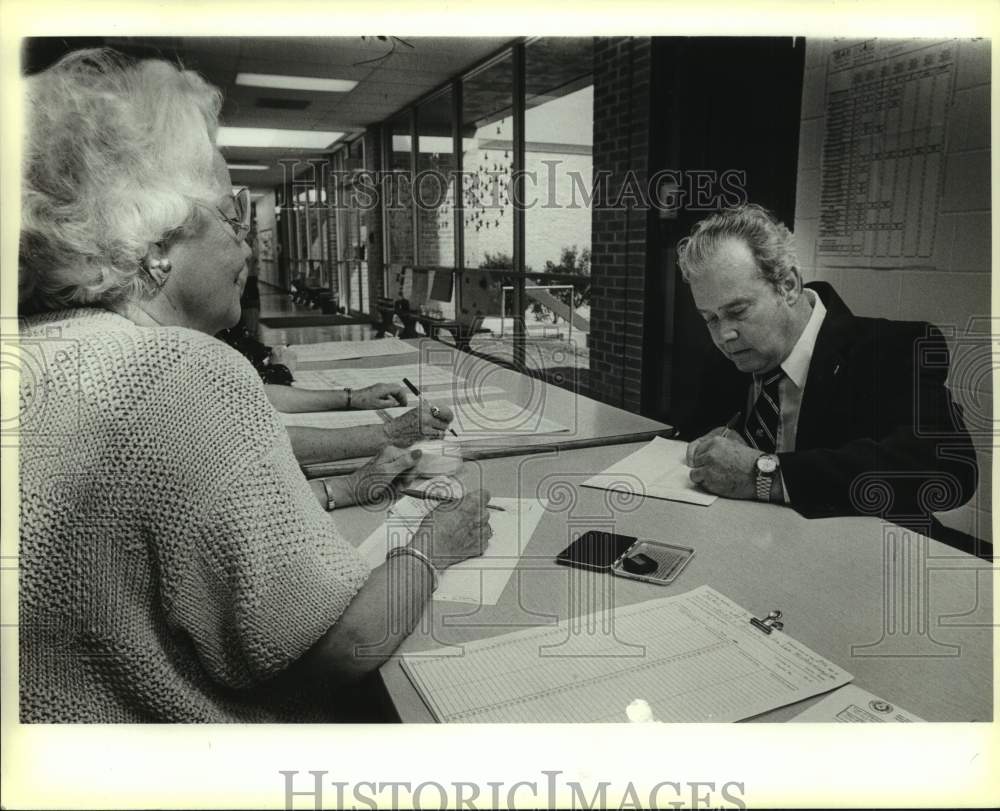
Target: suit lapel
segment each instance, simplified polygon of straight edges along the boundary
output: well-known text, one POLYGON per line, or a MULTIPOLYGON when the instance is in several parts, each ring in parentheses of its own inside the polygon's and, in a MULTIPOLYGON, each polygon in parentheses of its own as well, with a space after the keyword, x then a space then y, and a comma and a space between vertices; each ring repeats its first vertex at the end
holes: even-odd
POLYGON ((851 339, 854 316, 829 284, 818 282, 807 285, 819 295, 827 311, 814 346, 799 414, 796 439, 796 449, 807 449, 819 446, 825 437, 829 439, 830 427, 827 423, 831 412, 836 412, 830 406, 845 395, 845 383, 849 373, 846 349, 851 339))

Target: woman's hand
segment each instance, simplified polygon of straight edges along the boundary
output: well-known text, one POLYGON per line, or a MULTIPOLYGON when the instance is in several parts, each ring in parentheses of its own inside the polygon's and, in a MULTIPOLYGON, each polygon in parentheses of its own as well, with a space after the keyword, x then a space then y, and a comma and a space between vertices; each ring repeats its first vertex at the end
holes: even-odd
MULTIPOLYGON (((395 497, 395 485, 398 480, 405 484, 408 479, 407 472, 414 468, 421 455, 421 450, 409 451, 390 446, 383 449, 360 468, 349 475, 327 479, 327 484, 338 508, 358 504, 368 504, 395 497)), ((326 504, 326 492, 320 479, 311 481, 314 492, 321 503, 326 504)))
POLYGON ((463 560, 481 555, 493 533, 489 523, 490 514, 487 507, 491 494, 484 489, 465 494, 461 499, 451 502, 442 502, 427 515, 414 535, 411 545, 426 555, 437 569, 442 570, 463 560))
POLYGON ((444 406, 434 406, 422 399, 418 407, 385 424, 385 433, 392 445, 399 447, 407 447, 418 441, 425 439, 439 439, 443 437, 453 419, 452 411, 444 406))
POLYGON ((365 388, 352 390, 351 408, 360 410, 386 408, 405 406, 407 402, 407 396, 405 388, 399 385, 380 383, 365 388))
POLYGON ((269 357, 269 363, 273 365, 282 365, 294 372, 297 362, 297 355, 294 349, 284 345, 278 345, 273 348, 269 357))

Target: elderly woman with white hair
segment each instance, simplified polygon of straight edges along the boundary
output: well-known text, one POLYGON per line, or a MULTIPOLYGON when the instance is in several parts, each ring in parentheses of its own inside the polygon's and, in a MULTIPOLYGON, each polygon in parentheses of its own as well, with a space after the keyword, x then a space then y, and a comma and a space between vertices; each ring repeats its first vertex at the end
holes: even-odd
MULTIPOLYGON (((194 74, 155 60, 135 61, 100 49, 74 53, 28 81, 27 134, 24 146, 20 261, 21 355, 20 713, 22 722, 294 721, 336 718, 341 687, 372 671, 394 650, 420 616, 442 568, 479 553, 490 533, 483 491, 429 514, 407 545, 372 571, 339 532, 299 470, 286 433, 250 363, 211 335, 237 320, 246 273, 248 212, 234 196, 215 142, 220 93, 194 74)), ((355 489, 381 484, 414 464, 411 453, 395 450, 351 482, 355 489)))

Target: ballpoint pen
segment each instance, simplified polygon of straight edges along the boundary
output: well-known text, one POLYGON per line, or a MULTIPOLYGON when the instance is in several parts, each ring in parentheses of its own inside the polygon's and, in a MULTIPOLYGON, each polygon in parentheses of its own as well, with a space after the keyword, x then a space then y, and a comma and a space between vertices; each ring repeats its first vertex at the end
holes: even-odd
MULTIPOLYGON (((421 499, 443 502, 457 502, 459 499, 449 496, 432 494, 425 491, 415 489, 405 488, 401 491, 402 494, 421 499)), ((487 503, 487 508, 496 511, 507 511, 504 507, 497 505, 487 503)))
MULTIPOLYGON (((421 396, 420 392, 414 384, 409 379, 404 377, 402 381, 409 389, 413 395, 419 398, 421 396)), ((436 418, 440 415, 440 410, 436 405, 432 405, 430 410, 432 415, 436 418)), ((457 438, 457 434, 454 429, 448 428, 450 433, 457 438)))
POLYGON ((723 438, 727 438, 730 431, 738 425, 742 417, 742 412, 738 411, 729 421, 726 425, 721 435, 723 438))

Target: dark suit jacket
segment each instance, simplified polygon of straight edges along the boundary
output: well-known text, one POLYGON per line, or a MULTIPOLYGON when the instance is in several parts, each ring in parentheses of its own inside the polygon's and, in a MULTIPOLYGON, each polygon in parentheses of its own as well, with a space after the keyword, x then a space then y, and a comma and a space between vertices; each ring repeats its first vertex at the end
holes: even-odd
MULTIPOLYGON (((855 317, 828 283, 809 284, 828 309, 814 348, 800 411, 795 451, 778 454, 791 507, 806 516, 877 515, 897 523, 922 527, 934 511, 953 509, 969 500, 975 492, 978 474, 975 453, 959 408, 945 386, 949 360, 947 346, 940 331, 927 323, 855 317)), ((706 362, 695 414, 680 423, 681 437, 690 440, 726 423, 736 412, 744 409, 751 379, 712 347, 712 358, 706 362)))

